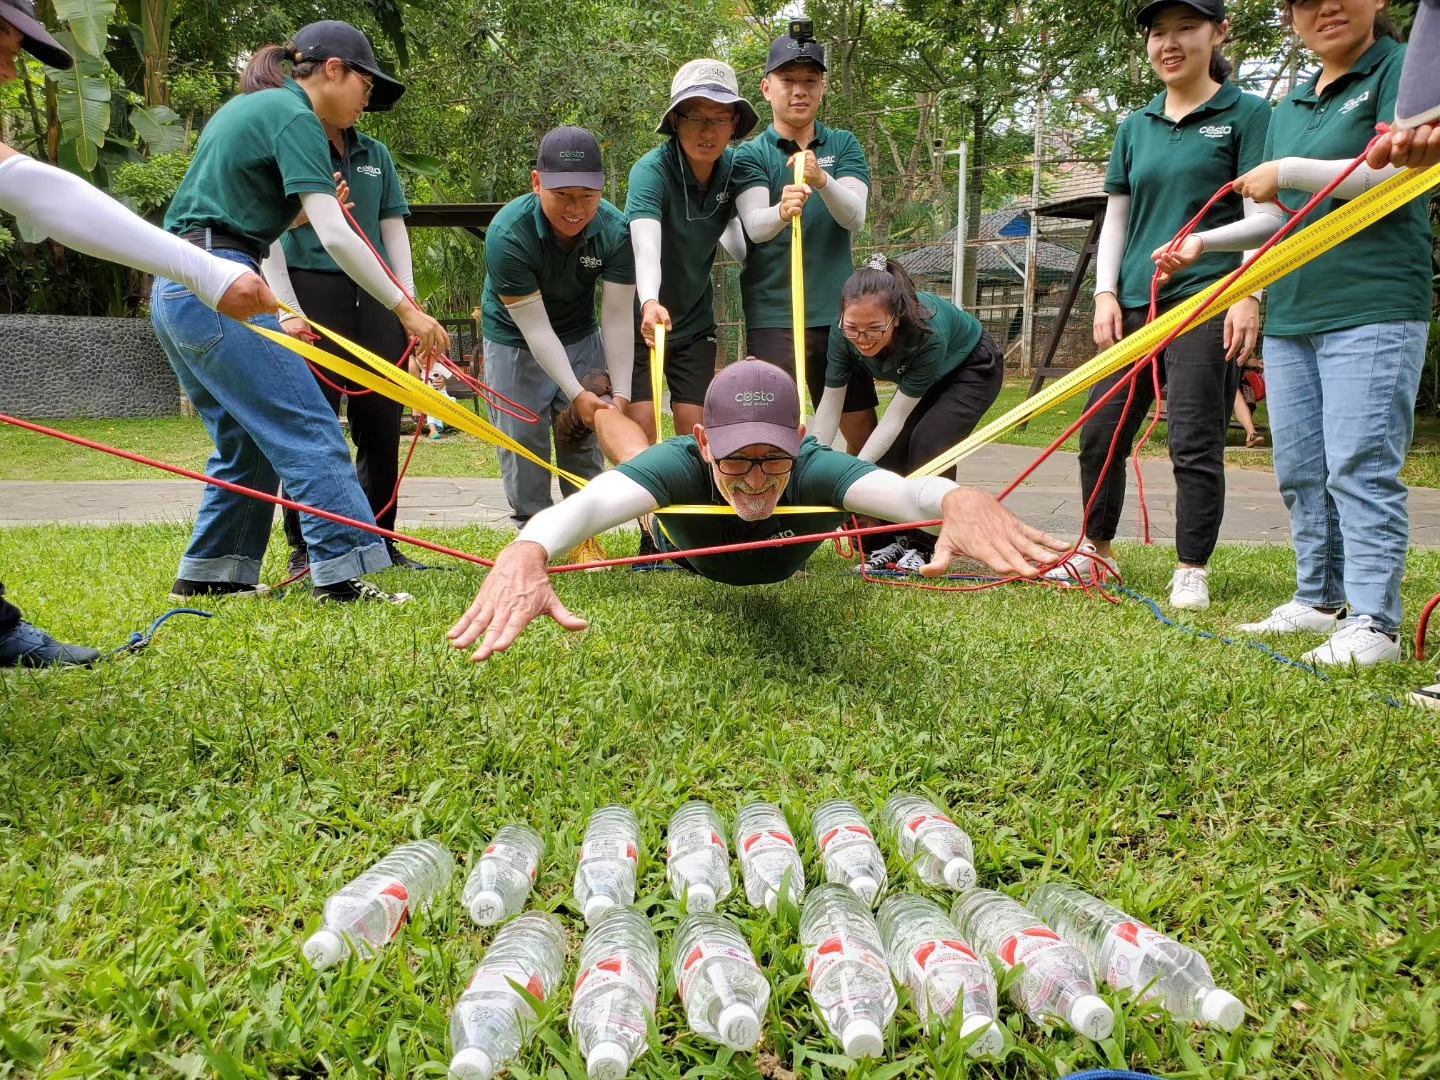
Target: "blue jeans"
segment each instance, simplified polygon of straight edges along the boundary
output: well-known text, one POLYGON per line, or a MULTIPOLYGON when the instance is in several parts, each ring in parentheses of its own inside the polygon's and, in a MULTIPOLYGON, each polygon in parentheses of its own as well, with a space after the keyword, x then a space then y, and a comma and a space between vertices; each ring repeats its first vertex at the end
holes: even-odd
MULTIPOLYGON (((569 400, 527 350, 489 341, 485 342, 485 370, 487 382, 501 394, 535 412, 540 418, 539 423, 527 423, 498 411, 492 413, 494 424, 545 462, 551 460, 551 432, 555 418, 569 405, 569 400)), ((522 522, 552 505, 550 472, 509 451, 500 450, 499 455, 505 492, 515 520, 522 522)), ((604 469, 603 457, 593 432, 572 452, 555 452, 558 467, 588 480, 600 474, 604 469)), ((577 378, 606 368, 599 331, 564 347, 577 378)), ((563 496, 571 495, 575 488, 562 479, 560 485, 563 496)))
POLYGON ((1348 604, 1353 614, 1370 616, 1381 632, 1396 633, 1402 618, 1400 590, 1409 542, 1406 485, 1398 478, 1413 434, 1415 404, 1426 347, 1429 325, 1415 320, 1372 324, 1301 337, 1266 337, 1264 341, 1265 375, 1277 482, 1290 513, 1292 540, 1297 560, 1297 601, 1313 607, 1337 608, 1348 604))
MULTIPOLYGON (((152 289, 152 323, 181 387, 203 419, 216 448, 206 466, 207 475, 274 495, 281 481, 294 500, 369 524, 375 520, 359 482, 338 421, 304 360, 203 305, 184 285, 158 277, 152 289)), ((274 504, 206 485, 192 538, 180 566, 179 577, 191 581, 257 583, 271 530, 274 504)), ((373 534, 302 514, 302 531, 309 550, 312 583, 331 585, 391 566, 383 540, 373 534)), ((247 255, 216 249, 215 256, 256 268, 247 255)), ((278 330, 276 317, 265 315, 254 322, 278 330)))

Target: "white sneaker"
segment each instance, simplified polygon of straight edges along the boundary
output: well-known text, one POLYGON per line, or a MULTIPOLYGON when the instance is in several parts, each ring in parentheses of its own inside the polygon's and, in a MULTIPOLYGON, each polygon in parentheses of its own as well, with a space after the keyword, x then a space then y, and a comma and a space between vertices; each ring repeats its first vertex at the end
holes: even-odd
POLYGON ((1203 610, 1209 607, 1208 572, 1205 568, 1185 567, 1177 567, 1172 576, 1170 602, 1172 608, 1187 610, 1203 610))
POLYGON ((1094 580, 1097 567, 1106 572, 1110 568, 1099 556, 1094 544, 1087 542, 1081 544, 1075 553, 1064 562, 1043 574, 1044 579, 1059 581, 1078 581, 1088 583, 1094 580))
POLYGON ((896 541, 888 544, 876 550, 867 556, 864 566, 865 570, 872 572, 887 570, 906 553, 907 547, 904 543, 896 541))
POLYGON ((1440 682, 1411 692, 1407 697, 1407 701, 1414 706, 1427 709, 1440 711, 1440 682))
POLYGON ((1399 661, 1402 657, 1399 640, 1375 629, 1371 616, 1361 615, 1347 620, 1343 628, 1334 633, 1324 645, 1302 654, 1301 662, 1319 666, 1338 666, 1369 667, 1384 662, 1399 661))
POLYGON ((1236 629, 1243 633, 1261 633, 1284 634, 1305 632, 1312 633, 1333 633, 1346 626, 1347 618, 1343 608, 1334 613, 1326 614, 1300 602, 1291 601, 1272 610, 1266 618, 1257 622, 1238 625, 1236 629))
POLYGON ((895 563, 895 570, 910 573, 917 573, 930 562, 931 558, 916 548, 909 548, 904 553, 895 563))

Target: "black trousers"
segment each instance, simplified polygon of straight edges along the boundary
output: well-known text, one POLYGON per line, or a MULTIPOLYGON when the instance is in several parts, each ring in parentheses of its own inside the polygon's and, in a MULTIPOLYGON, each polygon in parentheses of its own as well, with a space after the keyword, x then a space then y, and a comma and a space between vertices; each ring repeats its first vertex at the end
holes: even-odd
POLYGON ((8 633, 16 628, 22 619, 21 611, 4 598, 4 585, 0 582, 0 635, 8 633))
MULTIPOLYGON (((398 318, 342 273, 315 272, 291 268, 290 274, 301 308, 317 322, 391 361, 400 359, 409 340, 398 318)), ((403 405, 377 393, 348 396, 347 411, 351 438, 357 450, 356 467, 358 478, 381 528, 394 529, 395 506, 380 514, 393 495, 399 472, 400 423, 403 405)), ((292 547, 303 546, 298 512, 286 509, 283 515, 285 535, 292 547)), ((323 394, 339 415, 341 394, 317 378, 323 394)), ((354 359, 327 340, 319 347, 345 359, 354 359)), ((328 381, 351 389, 350 382, 326 371, 328 381)))
MULTIPOLYGON (((983 333, 964 364, 931 388, 911 412, 895 441, 877 463, 881 468, 907 475, 966 438, 997 399, 1003 386, 1003 354, 989 333, 983 333)), ((904 537, 908 545, 933 553, 935 536, 917 530, 904 537)))
MULTIPOLYGON (((1209 560, 1218 538, 1225 502, 1224 453, 1226 434, 1240 377, 1239 366, 1224 359, 1223 319, 1211 319, 1180 336, 1158 359, 1161 386, 1167 387, 1167 438, 1176 484, 1176 545, 1179 562, 1204 566, 1209 560)), ((1126 496, 1126 460, 1155 400, 1153 376, 1148 372, 1137 378, 1133 400, 1126 411, 1127 391, 1120 392, 1082 428, 1080 460, 1083 496, 1088 506, 1117 428, 1120 432, 1114 458, 1085 525, 1086 536, 1094 541, 1114 539, 1126 496)), ((1123 332, 1129 336, 1145 324, 1148 309, 1136 308, 1123 310, 1123 332)), ((1089 399, 1091 405, 1124 375, 1124 371, 1092 388, 1089 399)))

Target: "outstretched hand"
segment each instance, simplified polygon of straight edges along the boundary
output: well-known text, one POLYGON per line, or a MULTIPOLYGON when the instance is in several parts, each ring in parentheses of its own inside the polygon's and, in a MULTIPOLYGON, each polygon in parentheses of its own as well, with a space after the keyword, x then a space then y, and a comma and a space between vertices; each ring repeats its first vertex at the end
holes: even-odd
POLYGON ((994 496, 977 490, 960 488, 947 493, 942 503, 942 527, 931 562, 921 569, 922 575, 933 578, 945 575, 954 559, 963 556, 979 560, 1001 574, 1033 578, 1069 551, 1072 546, 1025 523, 1000 504, 994 496))
POLYGON ((478 664, 508 649, 532 621, 546 615, 568 631, 586 630, 588 622, 567 610, 555 594, 546 570, 547 552, 537 543, 516 540, 501 551, 471 606, 446 635, 456 649, 468 649, 480 642, 470 659, 478 664))

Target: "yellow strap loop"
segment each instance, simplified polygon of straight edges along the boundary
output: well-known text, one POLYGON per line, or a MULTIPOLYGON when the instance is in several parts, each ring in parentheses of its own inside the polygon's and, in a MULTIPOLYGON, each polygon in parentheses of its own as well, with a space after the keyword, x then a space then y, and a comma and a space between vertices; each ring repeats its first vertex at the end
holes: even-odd
POLYGON ((657 321, 654 327, 654 345, 650 354, 650 378, 654 412, 655 434, 657 441, 661 440, 662 424, 662 411, 663 373, 665 357, 666 331, 663 322, 657 321))

